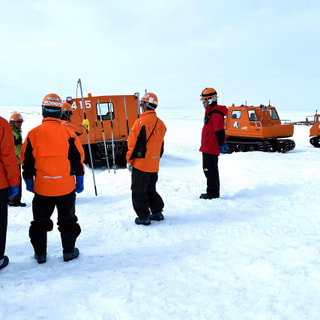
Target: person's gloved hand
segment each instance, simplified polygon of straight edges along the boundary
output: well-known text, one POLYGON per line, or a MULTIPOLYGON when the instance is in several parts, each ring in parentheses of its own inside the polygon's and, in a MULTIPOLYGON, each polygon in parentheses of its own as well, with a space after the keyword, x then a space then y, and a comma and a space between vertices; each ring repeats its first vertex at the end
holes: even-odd
POLYGON ((83 119, 82 124, 85 128, 88 132, 89 131, 90 123, 89 125, 89 120, 87 119, 83 119))
POLYGON ((80 177, 76 177, 76 187, 75 191, 78 193, 81 193, 84 189, 84 185, 83 176, 78 176, 80 177))
POLYGON ((25 181, 26 185, 26 189, 30 192, 34 193, 34 183, 33 179, 26 179, 25 181))
POLYGON ((9 186, 8 189, 8 195, 9 199, 14 197, 18 194, 19 186, 9 186))
POLYGON ((132 163, 127 163, 127 167, 130 173, 131 171, 132 173, 132 163))
POLYGON ((222 153, 226 153, 227 152, 229 148, 226 142, 223 146, 219 146, 222 153))

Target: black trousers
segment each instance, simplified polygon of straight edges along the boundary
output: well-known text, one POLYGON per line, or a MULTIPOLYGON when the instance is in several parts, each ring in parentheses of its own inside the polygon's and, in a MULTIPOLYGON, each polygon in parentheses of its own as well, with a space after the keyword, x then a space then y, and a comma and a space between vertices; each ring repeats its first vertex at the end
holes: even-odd
POLYGON ((131 187, 132 193, 132 201, 133 207, 136 213, 139 218, 143 219, 149 216, 151 210, 151 213, 155 213, 162 212, 164 205, 164 203, 161 197, 156 190, 156 185, 158 178, 158 172, 154 173, 144 172, 137 169, 133 168, 132 173, 132 183, 131 187))
POLYGON ((34 249, 35 253, 39 255, 43 255, 47 253, 47 232, 53 230, 53 223, 51 217, 56 206, 57 209, 58 221, 58 230, 60 231, 63 253, 71 253, 74 251, 76 239, 81 232, 80 225, 77 223, 78 219, 75 213, 75 198, 76 200, 75 190, 71 193, 66 195, 51 197, 35 194, 32 202, 33 216, 33 220, 29 229, 29 236, 34 249))
POLYGON ((209 196, 218 197, 220 197, 220 182, 218 166, 218 155, 214 155, 205 153, 202 153, 203 157, 203 170, 205 175, 207 179, 207 187, 206 191, 209 196))
POLYGON ((7 231, 8 219, 8 188, 3 188, 5 189, 0 189, 0 261, 3 257, 5 252, 6 240, 7 231))

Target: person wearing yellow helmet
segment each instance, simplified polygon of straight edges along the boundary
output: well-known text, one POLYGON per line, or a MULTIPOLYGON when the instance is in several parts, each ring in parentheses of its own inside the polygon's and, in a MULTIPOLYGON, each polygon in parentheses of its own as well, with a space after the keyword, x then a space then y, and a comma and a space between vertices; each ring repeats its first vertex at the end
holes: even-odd
MULTIPOLYGON (((20 157, 20 153, 22 145, 22 134, 21 127, 24 120, 23 119, 22 115, 16 112, 11 114, 10 119, 10 124, 14 138, 14 146, 15 152, 19 166, 20 172, 21 172, 20 157)), ((19 189, 18 194, 14 197, 9 199, 9 206, 20 207, 26 207, 26 203, 22 203, 21 200, 22 195, 21 180, 21 173, 20 174, 20 178, 19 189)))

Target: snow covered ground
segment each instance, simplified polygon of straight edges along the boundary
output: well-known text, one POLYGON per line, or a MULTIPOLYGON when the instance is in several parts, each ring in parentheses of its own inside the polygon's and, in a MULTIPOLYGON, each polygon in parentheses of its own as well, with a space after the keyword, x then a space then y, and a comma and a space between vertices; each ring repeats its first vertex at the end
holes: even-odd
MULTIPOLYGON (((9 221, 6 253, 10 259, 10 266, 0 271, 0 319, 20 320, 29 319, 105 319, 159 319, 285 320, 318 320, 320 315, 320 219, 318 205, 320 173, 319 166, 319 150, 309 145, 309 126, 295 126, 294 138, 297 148, 286 154, 253 152, 222 155, 219 160, 221 181, 221 198, 209 201, 199 199, 199 194, 205 191, 205 179, 202 172, 199 148, 203 109, 199 103, 199 109, 191 111, 170 111, 159 108, 158 114, 168 127, 165 143, 165 153, 161 161, 158 189, 165 202, 165 221, 153 222, 149 227, 134 225, 135 215, 131 204, 130 175, 126 168, 115 173, 102 169, 95 169, 98 197, 94 193, 91 169, 87 168, 85 178, 85 191, 77 196, 77 213, 82 230, 76 246, 80 249, 80 258, 67 263, 63 262, 59 233, 56 226, 56 213, 53 217, 56 227, 48 236, 48 259, 46 264, 40 265, 33 259, 33 251, 27 235, 32 215, 31 203, 33 195, 23 189, 23 201, 27 203, 27 208, 9 208, 9 221)), ((22 128, 24 137, 30 129, 41 123, 40 107, 19 109, 25 120, 22 128)), ((7 119, 16 108, 2 106, 0 115, 7 119)))

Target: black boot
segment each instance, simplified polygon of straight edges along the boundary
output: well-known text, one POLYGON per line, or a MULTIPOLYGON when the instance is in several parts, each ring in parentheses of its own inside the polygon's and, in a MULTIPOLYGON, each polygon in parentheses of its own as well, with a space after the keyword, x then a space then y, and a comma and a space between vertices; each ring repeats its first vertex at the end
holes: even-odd
POLYGON ((63 254, 63 258, 65 262, 72 260, 78 257, 79 255, 79 249, 77 248, 76 247, 72 253, 65 253, 63 254))
POLYGON ((6 256, 4 256, 0 261, 0 269, 5 268, 9 263, 9 258, 6 256))
POLYGON ((41 264, 42 264, 46 262, 46 254, 40 255, 39 255, 35 253, 34 256, 34 257, 40 265, 41 264))

